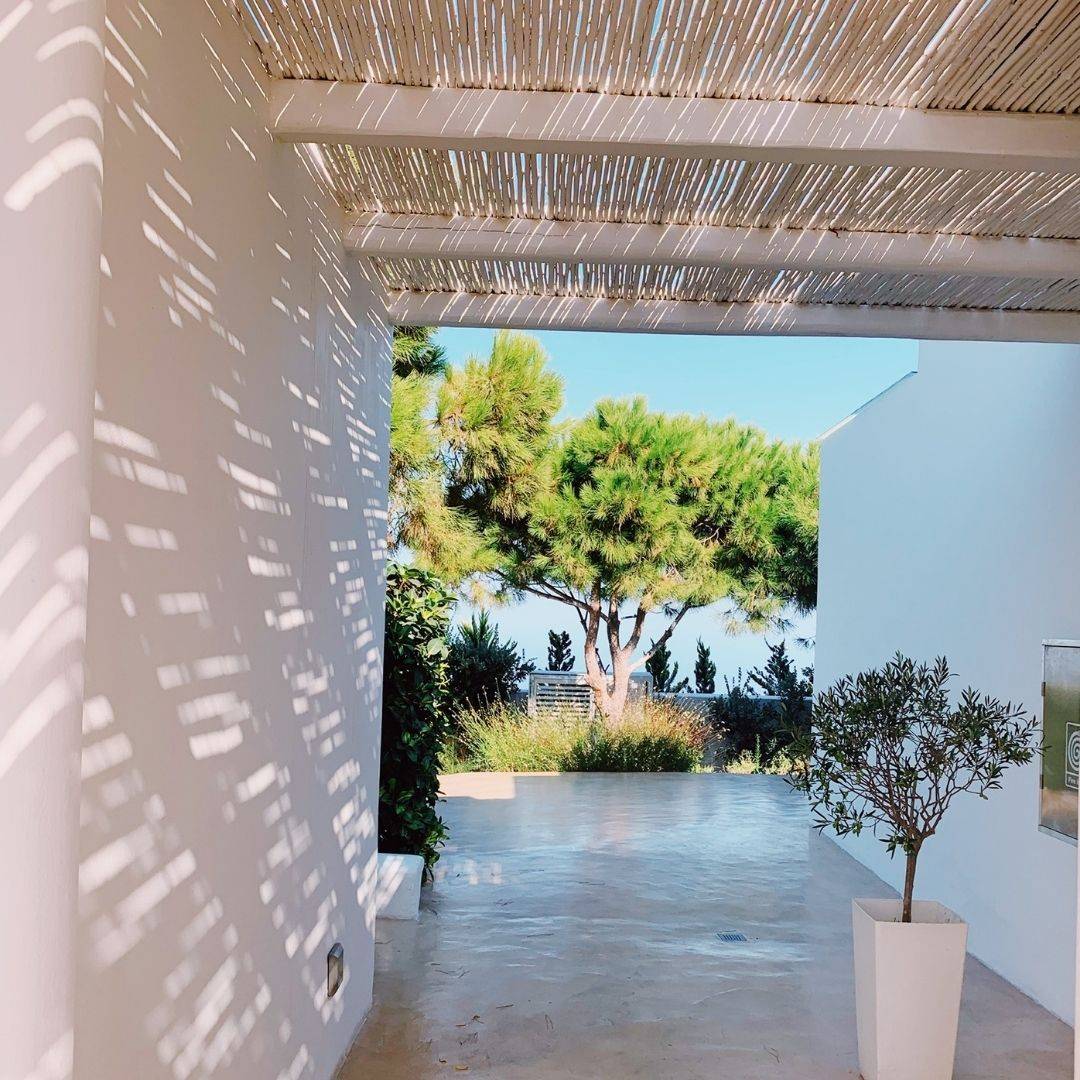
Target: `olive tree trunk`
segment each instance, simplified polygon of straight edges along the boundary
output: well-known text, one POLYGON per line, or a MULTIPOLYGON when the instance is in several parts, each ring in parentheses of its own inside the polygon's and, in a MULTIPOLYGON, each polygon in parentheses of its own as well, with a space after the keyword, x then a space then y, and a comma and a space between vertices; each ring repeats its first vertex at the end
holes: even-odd
POLYGON ((918 847, 906 854, 906 862, 901 923, 908 923, 912 922, 912 912, 913 892, 918 854, 918 847))

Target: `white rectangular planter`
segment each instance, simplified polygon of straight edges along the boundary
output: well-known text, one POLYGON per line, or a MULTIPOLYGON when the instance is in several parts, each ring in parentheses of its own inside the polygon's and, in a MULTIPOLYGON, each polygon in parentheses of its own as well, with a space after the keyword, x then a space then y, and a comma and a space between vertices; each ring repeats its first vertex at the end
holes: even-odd
POLYGON ((375 901, 377 918, 400 920, 416 920, 419 916, 419 907, 424 865, 423 859, 416 855, 381 853, 377 857, 377 879, 375 901))
POLYGON ((951 1080, 953 1070, 968 928, 953 912, 936 902, 914 901, 911 924, 901 924, 901 900, 857 899, 853 901, 853 921, 859 1066, 864 1080, 951 1080))

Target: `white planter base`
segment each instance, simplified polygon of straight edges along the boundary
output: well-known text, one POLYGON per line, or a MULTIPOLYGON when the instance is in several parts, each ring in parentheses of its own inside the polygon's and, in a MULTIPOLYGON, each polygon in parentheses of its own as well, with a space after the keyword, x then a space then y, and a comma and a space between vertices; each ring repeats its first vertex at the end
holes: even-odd
POLYGON ((376 916, 383 919, 402 920, 418 920, 424 864, 420 856, 379 852, 377 858, 377 881, 375 898, 376 916))
POLYGON ((860 1069, 864 1080, 951 1080, 953 1070, 968 928, 953 912, 936 902, 914 901, 911 924, 900 923, 902 906, 899 900, 854 899, 853 918, 857 1019, 860 1069))

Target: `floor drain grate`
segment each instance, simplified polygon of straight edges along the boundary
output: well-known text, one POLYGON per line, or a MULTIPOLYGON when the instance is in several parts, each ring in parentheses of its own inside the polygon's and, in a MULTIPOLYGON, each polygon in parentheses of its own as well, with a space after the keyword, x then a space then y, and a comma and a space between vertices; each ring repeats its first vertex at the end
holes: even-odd
POLYGON ((744 943, 749 941, 746 935, 738 931, 723 931, 717 933, 717 937, 722 941, 728 943, 744 943))

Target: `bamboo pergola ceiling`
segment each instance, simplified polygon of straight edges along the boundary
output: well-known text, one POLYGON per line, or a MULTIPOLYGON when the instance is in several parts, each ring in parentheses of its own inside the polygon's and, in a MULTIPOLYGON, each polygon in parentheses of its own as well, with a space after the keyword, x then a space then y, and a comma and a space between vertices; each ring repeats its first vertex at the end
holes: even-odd
POLYGON ((836 102, 928 108, 1064 112, 1080 111, 1080 22, 1076 0, 929 0, 900 4, 893 0, 762 0, 761 4, 737 0, 532 0, 514 4, 490 0, 245 0, 241 9, 274 77, 413 85, 836 102))
POLYGON ((1021 277, 968 277, 960 275, 928 275, 799 271, 724 270, 704 267, 611 265, 585 261, 569 263, 508 260, 376 259, 372 260, 378 276, 390 291, 517 294, 662 300, 669 299, 731 303, 777 302, 824 304, 866 304, 1019 310, 1073 311, 1080 309, 1080 279, 1048 281, 1021 277))
POLYGON ((574 221, 618 221, 659 224, 701 224, 791 229, 823 229, 1066 238, 1080 238, 1080 174, 834 166, 675 158, 521 154, 322 145, 320 152, 346 211, 574 221))
MULTIPOLYGON (((783 323, 797 333, 798 312, 827 304, 853 311, 852 332, 874 332, 873 311, 911 308, 995 313, 987 333, 1054 340, 1080 339, 1080 0, 912 0, 762 0, 539 0, 513 5, 501 0, 238 0, 239 12, 274 79, 270 127, 279 138, 310 143, 348 214, 379 229, 359 234, 354 247, 387 292, 394 317, 446 312, 444 321, 488 322, 507 313, 507 297, 522 296, 518 321, 565 319, 604 327, 631 303, 648 305, 650 325, 711 305, 785 307, 783 323), (600 259, 564 239, 549 251, 545 222, 647 225, 600 259), (702 229, 747 229, 747 266, 727 247, 721 265, 689 265, 683 257, 702 229), (923 263, 892 262, 890 236, 932 240, 923 263), (780 234, 804 255, 797 265, 748 258, 780 234), (966 245, 944 268, 934 256, 952 241, 966 245), (831 249, 831 261, 814 264, 815 236, 831 249), (568 299, 605 301, 590 309, 568 307, 568 299), (844 267, 843 244, 850 245, 852 270, 844 267), (877 262, 859 258, 870 242, 877 262)), ((737 311, 731 328, 779 325, 737 311)), ((702 315, 702 326, 723 333, 720 309, 702 315)))

